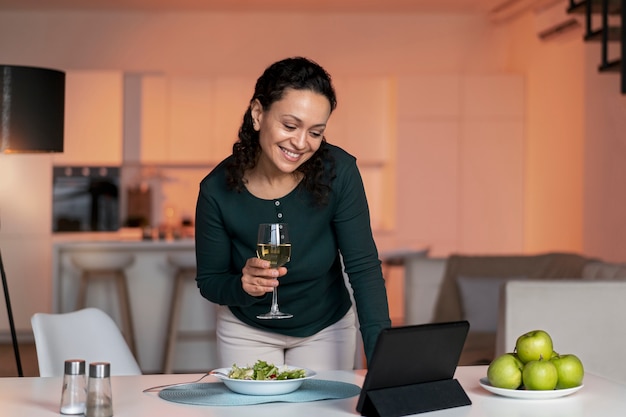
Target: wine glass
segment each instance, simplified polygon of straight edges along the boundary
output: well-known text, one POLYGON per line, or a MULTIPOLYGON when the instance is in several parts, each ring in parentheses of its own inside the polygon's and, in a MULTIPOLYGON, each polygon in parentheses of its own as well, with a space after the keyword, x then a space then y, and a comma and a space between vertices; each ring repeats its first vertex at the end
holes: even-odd
MULTIPOLYGON (((265 223, 259 225, 256 253, 259 258, 269 261, 272 268, 277 268, 286 264, 290 260, 291 252, 291 243, 289 239, 288 226, 286 223, 265 223)), ((257 318, 262 319, 281 319, 294 317, 292 314, 281 312, 278 307, 277 288, 274 286, 272 294, 272 302, 270 311, 264 314, 258 315, 257 318)))

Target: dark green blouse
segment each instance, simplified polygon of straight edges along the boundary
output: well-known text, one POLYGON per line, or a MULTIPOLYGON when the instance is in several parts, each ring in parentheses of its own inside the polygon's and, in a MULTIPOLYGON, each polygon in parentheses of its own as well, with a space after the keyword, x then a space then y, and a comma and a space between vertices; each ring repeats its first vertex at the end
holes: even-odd
POLYGON ((366 196, 355 158, 338 147, 327 144, 335 160, 336 177, 333 181, 328 205, 314 206, 307 192, 301 185, 282 198, 266 200, 255 197, 247 191, 239 192, 228 189, 226 182, 226 159, 201 181, 196 211, 196 229, 197 283, 202 296, 215 303, 229 306, 234 315, 244 322, 254 327, 290 336, 305 337, 312 335, 341 319, 352 305, 342 272, 341 256, 353 291, 367 359, 371 357, 379 331, 390 326, 387 296, 376 246, 373 239, 366 196), (258 223, 288 222, 292 249, 291 260, 286 265, 288 272, 281 278, 278 293, 280 310, 294 314, 294 318, 282 320, 260 320, 255 317, 270 310, 271 292, 262 297, 253 297, 243 291, 241 283, 241 271, 247 259, 255 256, 258 223))

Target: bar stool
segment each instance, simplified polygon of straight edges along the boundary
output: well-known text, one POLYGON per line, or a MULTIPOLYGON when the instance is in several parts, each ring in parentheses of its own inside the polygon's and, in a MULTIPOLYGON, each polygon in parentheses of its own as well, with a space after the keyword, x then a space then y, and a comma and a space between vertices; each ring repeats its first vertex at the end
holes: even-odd
POLYGON ((131 315, 130 303, 127 280, 125 269, 134 262, 134 255, 126 253, 100 253, 79 253, 71 255, 71 260, 74 265, 82 271, 78 293, 77 302, 77 309, 82 309, 86 307, 86 296, 89 283, 96 279, 103 280, 113 280, 117 290, 121 322, 121 330, 128 345, 137 359, 137 353, 134 332, 131 315))
POLYGON ((171 299, 169 319, 165 343, 163 366, 163 372, 166 374, 172 373, 174 356, 176 345, 179 340, 188 340, 211 339, 215 338, 214 332, 203 330, 192 330, 182 331, 179 329, 184 292, 185 285, 190 283, 196 276, 196 260, 195 253, 191 252, 182 252, 184 253, 169 254, 167 257, 169 264, 175 268, 174 283, 171 299))

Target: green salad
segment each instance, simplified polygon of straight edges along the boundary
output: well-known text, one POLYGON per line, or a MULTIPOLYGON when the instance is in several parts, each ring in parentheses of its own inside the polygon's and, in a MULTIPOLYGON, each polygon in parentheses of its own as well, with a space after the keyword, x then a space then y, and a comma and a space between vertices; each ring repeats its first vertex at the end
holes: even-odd
POLYGON ((227 376, 232 379, 253 380, 282 380, 303 378, 307 375, 304 369, 289 369, 285 367, 280 369, 274 365, 261 360, 259 360, 251 367, 238 367, 235 363, 232 367, 227 376))

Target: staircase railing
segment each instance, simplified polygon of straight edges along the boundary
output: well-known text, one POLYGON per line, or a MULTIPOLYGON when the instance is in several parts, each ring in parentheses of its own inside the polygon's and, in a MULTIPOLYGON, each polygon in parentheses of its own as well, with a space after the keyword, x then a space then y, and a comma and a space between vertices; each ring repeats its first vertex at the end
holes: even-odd
POLYGON ((621 58, 622 62, 621 67, 621 93, 626 95, 626 0, 622 0, 621 9, 621 46, 621 58))
POLYGON ((626 95, 626 0, 581 0, 583 1, 570 0, 569 13, 584 13, 585 17, 585 30, 584 41, 601 41, 601 60, 598 70, 601 72, 620 72, 621 93, 626 95), (609 58, 609 46, 610 42, 620 42, 620 50, 621 56, 616 59, 609 58), (619 26, 611 26, 609 20, 609 16, 619 16, 620 23, 619 26), (600 15, 600 28, 596 30, 593 26, 593 15, 600 15))

